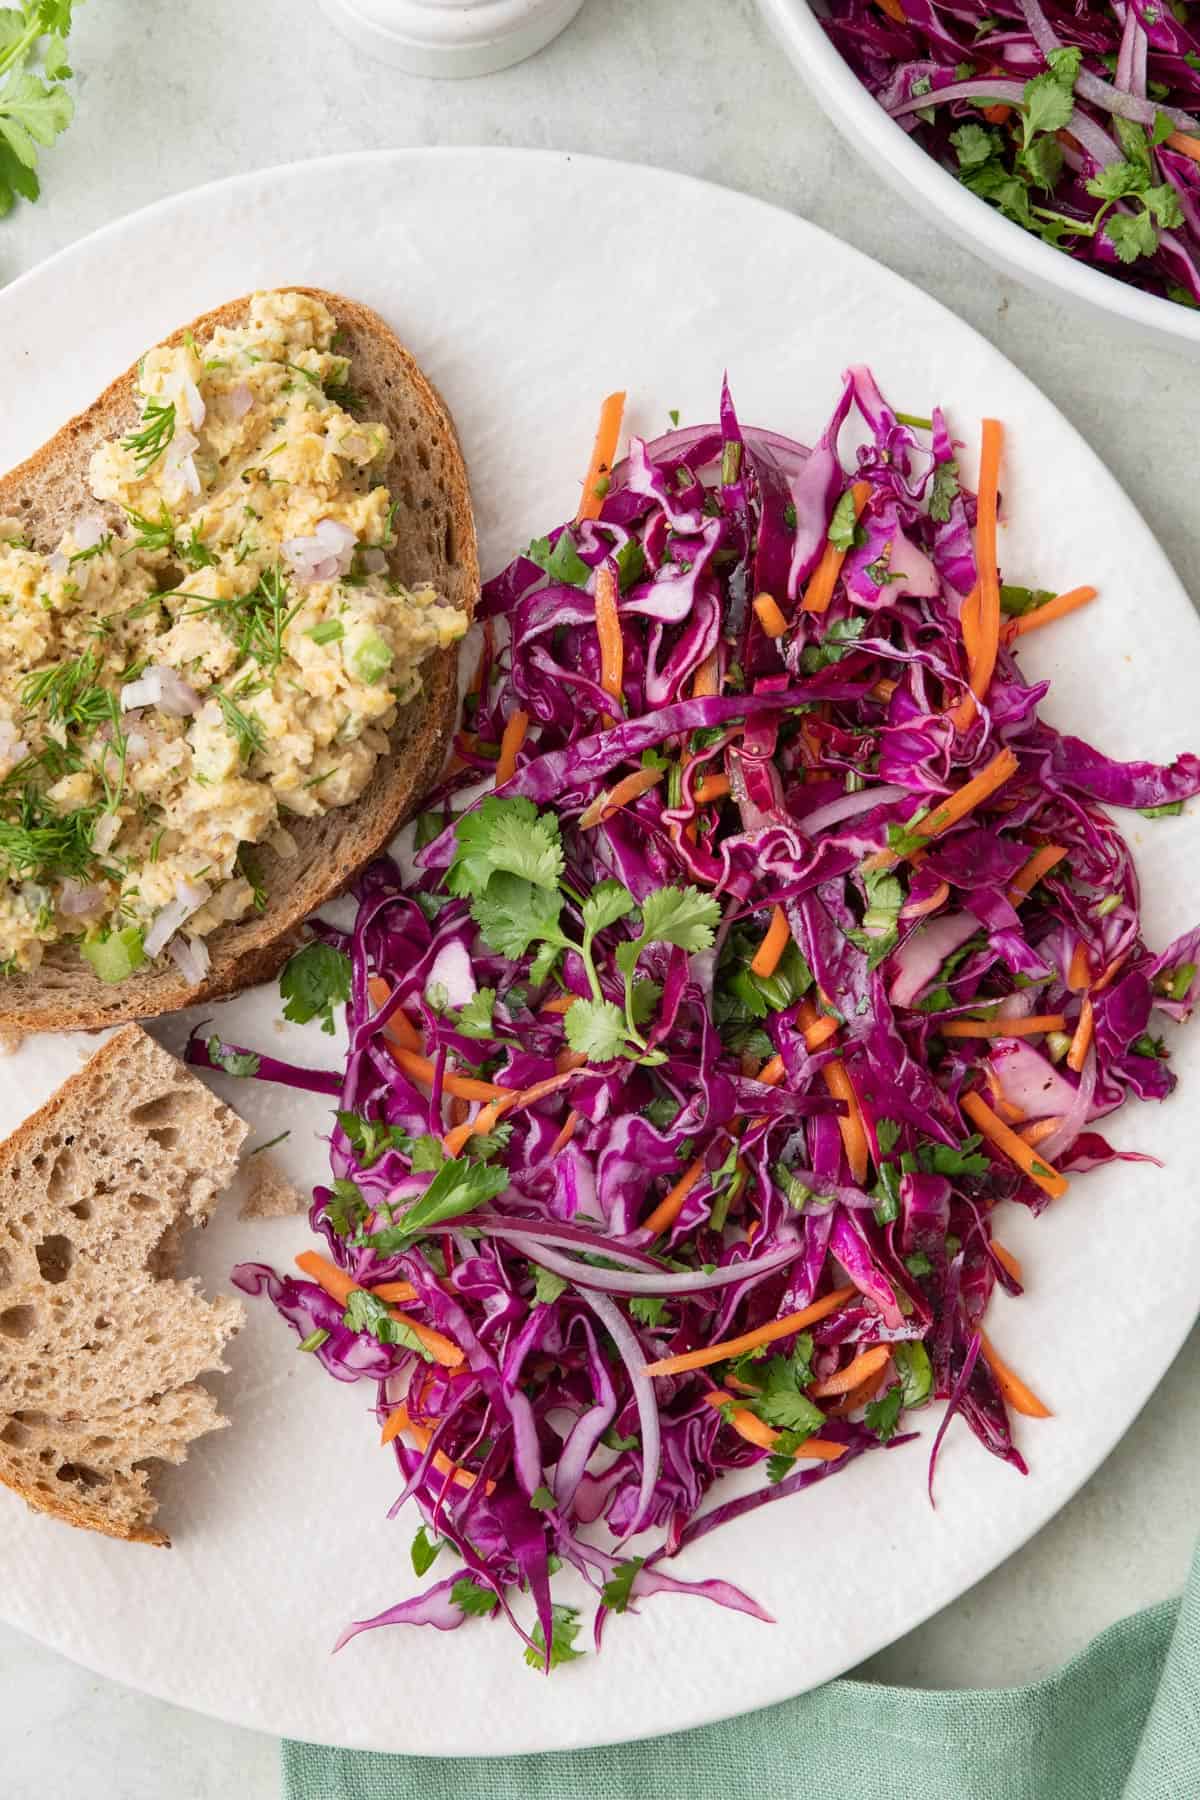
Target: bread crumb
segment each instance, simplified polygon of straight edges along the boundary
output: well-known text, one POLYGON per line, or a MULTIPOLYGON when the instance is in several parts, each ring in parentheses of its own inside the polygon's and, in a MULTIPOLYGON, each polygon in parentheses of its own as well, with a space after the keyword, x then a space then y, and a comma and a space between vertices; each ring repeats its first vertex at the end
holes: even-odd
POLYGON ((7 1056, 15 1054, 21 1046, 27 1034, 13 1027, 0 1026, 0 1056, 7 1056))
POLYGON ((268 1151, 250 1155, 246 1163, 247 1193, 237 1217, 241 1220, 289 1216, 304 1211, 308 1204, 305 1197, 288 1178, 268 1151))

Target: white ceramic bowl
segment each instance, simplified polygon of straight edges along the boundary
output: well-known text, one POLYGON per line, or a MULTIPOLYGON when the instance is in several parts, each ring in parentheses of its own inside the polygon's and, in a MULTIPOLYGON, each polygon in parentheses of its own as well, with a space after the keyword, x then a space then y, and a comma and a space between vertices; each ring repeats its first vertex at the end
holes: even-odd
POLYGON ((760 8, 817 101, 853 146, 897 192, 910 201, 960 242, 1000 270, 1055 298, 1149 335, 1165 344, 1200 351, 1200 312, 1146 293, 1069 257, 1031 235, 971 193, 893 121, 863 85, 827 37, 808 0, 759 0, 760 8))

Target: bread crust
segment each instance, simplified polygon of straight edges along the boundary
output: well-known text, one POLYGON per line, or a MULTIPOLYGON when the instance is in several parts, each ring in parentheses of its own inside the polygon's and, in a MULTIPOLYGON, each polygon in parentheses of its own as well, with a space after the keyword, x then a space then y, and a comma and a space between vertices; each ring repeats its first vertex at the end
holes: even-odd
MULTIPOLYGON (((0 979, 0 1031, 95 1029, 207 1002, 271 979, 303 940, 303 920, 338 893, 381 851, 416 809, 441 769, 457 713, 457 648, 439 651, 424 664, 422 694, 402 711, 391 733, 392 751, 380 760, 367 788, 357 800, 318 819, 287 821, 298 854, 284 861, 262 844, 254 848, 270 898, 265 913, 219 927, 207 939, 211 969, 199 986, 189 985, 172 965, 152 966, 115 985, 103 984, 70 943, 51 946, 37 970, 0 979)), ((410 585, 429 579, 445 601, 472 618, 479 591, 478 553, 466 471, 450 412, 416 362, 379 315, 357 301, 316 288, 297 286, 281 290, 311 295, 327 305, 344 337, 365 412, 392 428, 393 454, 383 477, 398 504, 391 574, 410 585)), ((134 423, 136 363, 22 464, 0 479, 0 514, 23 519, 32 543, 47 551, 82 507, 91 452, 134 423)), ((170 345, 245 321, 248 294, 200 316, 165 340, 170 345)), ((117 508, 100 507, 115 523, 117 508)))

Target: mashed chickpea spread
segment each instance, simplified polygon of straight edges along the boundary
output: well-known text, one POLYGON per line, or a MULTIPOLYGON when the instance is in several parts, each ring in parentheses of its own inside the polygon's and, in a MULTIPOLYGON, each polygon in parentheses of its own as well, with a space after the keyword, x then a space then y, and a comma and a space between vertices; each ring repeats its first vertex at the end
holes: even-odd
POLYGON ((348 359, 334 351, 336 322, 319 299, 278 291, 254 296, 246 325, 148 353, 139 372, 140 423, 92 456, 91 492, 120 527, 85 509, 48 556, 28 547, 18 521, 0 517, 0 968, 33 970, 49 944, 70 937, 104 980, 118 980, 167 949, 190 980, 207 971, 206 934, 263 902, 250 846, 264 842, 289 853, 288 818, 311 818, 354 801, 366 788, 399 708, 420 692, 422 661, 462 636, 467 621, 430 587, 404 589, 387 575, 394 508, 380 476, 391 454, 387 428, 358 417, 348 359))

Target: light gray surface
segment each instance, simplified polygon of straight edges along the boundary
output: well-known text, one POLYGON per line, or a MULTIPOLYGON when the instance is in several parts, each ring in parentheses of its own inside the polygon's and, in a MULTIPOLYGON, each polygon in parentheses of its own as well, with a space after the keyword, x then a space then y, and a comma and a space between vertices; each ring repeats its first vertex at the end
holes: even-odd
MULTIPOLYGON (((1200 594, 1196 487, 1185 478, 1194 458, 1195 363, 1098 329, 998 279, 878 190, 794 80, 747 0, 588 0, 574 27, 534 62, 476 83, 446 84, 408 79, 363 60, 302 0, 211 0, 199 15, 164 0, 101 0, 81 10, 71 48, 80 76, 78 121, 44 160, 44 201, 0 224, 0 280, 7 280, 107 220, 173 191, 246 169, 349 148, 415 144, 543 145, 647 161, 706 177, 786 205, 861 246, 959 311, 1033 377, 1098 448, 1150 520, 1192 593, 1200 594)), ((1119 1451, 1046 1532, 957 1604, 867 1665, 877 1678, 930 1685, 1021 1681, 1064 1659, 1113 1618, 1179 1588, 1195 1537, 1195 1443, 1200 1432, 1200 1339, 1196 1335, 1119 1451)), ((101 1800, 202 1800, 236 1791, 249 1800, 274 1800, 278 1787, 274 1744, 132 1694, 70 1666, 12 1631, 0 1631, 0 1711, 5 1800, 33 1800, 79 1788, 101 1800)), ((743 257, 752 281, 754 245, 709 245, 705 254, 743 257)), ((63 321, 64 354, 86 320, 63 321)), ((630 255, 646 221, 631 221, 630 255)), ((1154 594, 1146 594, 1147 629, 1153 629, 1154 594)))

